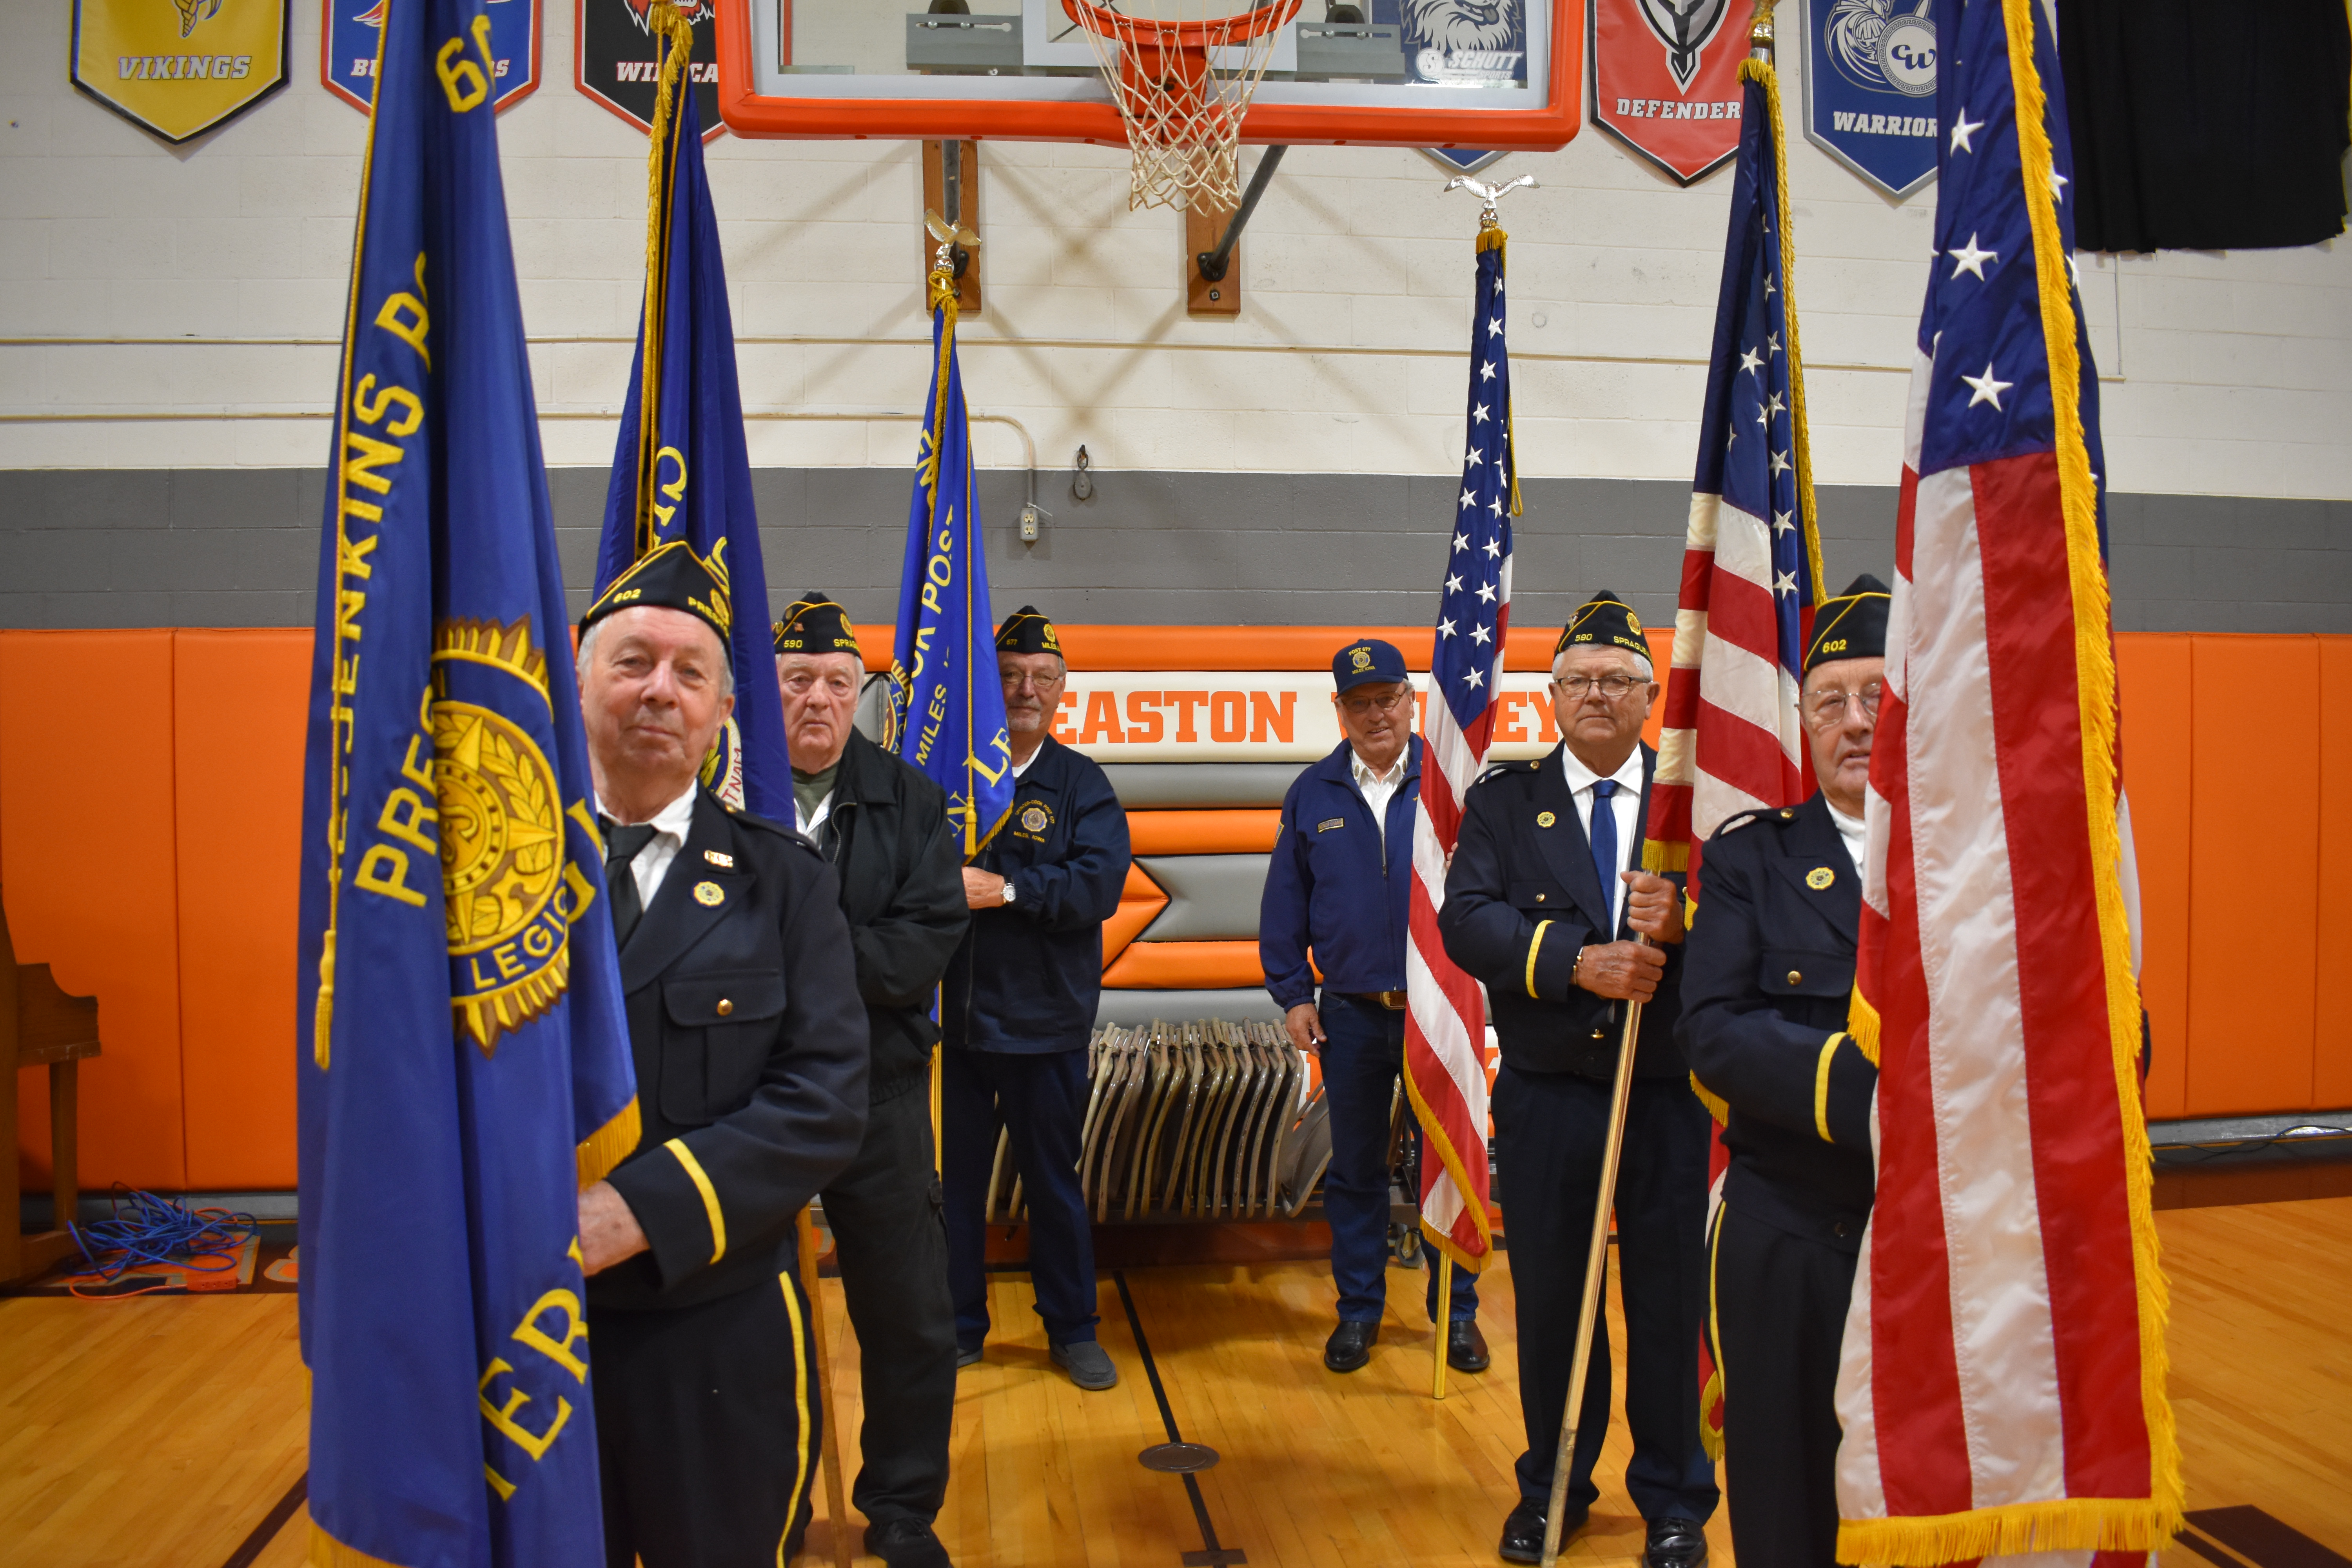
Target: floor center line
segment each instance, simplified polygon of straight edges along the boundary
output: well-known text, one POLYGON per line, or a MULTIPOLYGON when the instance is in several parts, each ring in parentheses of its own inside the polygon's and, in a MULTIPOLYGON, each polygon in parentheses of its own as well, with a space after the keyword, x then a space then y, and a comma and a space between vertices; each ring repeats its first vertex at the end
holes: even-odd
MULTIPOLYGON (((1180 1431, 1123 1270, 1112 1270, 1112 1277, 1158 1407, 1170 1444, 1185 1442, 1180 1431)), ((1247 1563, 1243 1550, 1221 1546, 1195 1474, 1185 1472, 1181 1476, 1202 1539, 1203 1550, 1183 1552, 1181 1560, 1186 1568, 1210 1568, 1247 1563)))

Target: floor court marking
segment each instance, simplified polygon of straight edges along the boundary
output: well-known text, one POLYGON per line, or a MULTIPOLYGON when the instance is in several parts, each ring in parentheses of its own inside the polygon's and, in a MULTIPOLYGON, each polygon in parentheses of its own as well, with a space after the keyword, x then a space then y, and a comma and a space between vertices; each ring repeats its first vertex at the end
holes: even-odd
POLYGON ((2352 1559, 2347 1559, 2254 1506, 2242 1505, 2189 1511, 2186 1517, 2190 1529, 2182 1531, 2177 1541, 2222 1568, 2242 1568, 2244 1563, 2258 1568, 2352 1568, 2352 1559))
POLYGON ((307 1474, 306 1470, 224 1563, 223 1568, 248 1568, 277 1536, 294 1514, 307 1500, 307 1474))
MULTIPOLYGON (((1167 1396, 1123 1270, 1112 1270, 1112 1277, 1158 1406, 1169 1443, 1176 1444, 1184 1442, 1167 1396)), ((1247 1563, 1245 1553, 1240 1549, 1221 1546, 1195 1474, 1188 1471, 1181 1475, 1203 1541, 1203 1550, 1184 1552, 1181 1557, 1185 1568, 1217 1568, 1222 1565, 1247 1563)))

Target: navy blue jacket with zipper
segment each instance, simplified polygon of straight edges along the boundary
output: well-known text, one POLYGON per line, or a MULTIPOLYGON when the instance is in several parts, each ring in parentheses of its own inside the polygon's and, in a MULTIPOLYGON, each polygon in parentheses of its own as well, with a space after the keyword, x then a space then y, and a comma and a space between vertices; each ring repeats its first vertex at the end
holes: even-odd
POLYGON ((1350 745, 1347 741, 1296 778, 1286 795, 1262 899, 1259 942, 1266 988, 1285 1010, 1317 999, 1308 950, 1328 990, 1365 994, 1403 989, 1413 834, 1417 816, 1423 741, 1411 736, 1402 780, 1385 805, 1385 845, 1366 798, 1353 780, 1350 745))
POLYGON ((1016 891, 1013 904, 976 910, 943 980, 942 1030, 950 1047, 1034 1054, 1084 1048, 1094 1026, 1102 979, 1101 923, 1118 908, 1130 862, 1127 820, 1108 777, 1097 763, 1047 736, 1020 780, 1008 820, 972 864, 1007 878, 1016 891))

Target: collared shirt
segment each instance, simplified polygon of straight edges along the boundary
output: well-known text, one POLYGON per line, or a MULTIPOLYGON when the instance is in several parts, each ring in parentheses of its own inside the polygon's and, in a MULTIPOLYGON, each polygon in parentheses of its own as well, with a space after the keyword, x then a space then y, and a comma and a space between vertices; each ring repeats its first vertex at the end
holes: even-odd
POLYGON ((1858 877, 1864 874, 1866 842, 1866 826, 1864 817, 1845 815, 1824 797, 1823 802, 1852 858, 1858 877))
MULTIPOLYGON (((691 782, 683 794, 650 819, 656 830, 653 838, 631 859, 630 869, 638 888, 641 908, 650 910, 664 877, 684 844, 691 825, 700 782, 691 782)), ((605 820, 618 822, 618 818, 598 796, 595 808, 605 820)))
MULTIPOLYGON (((1639 868, 1641 846, 1637 830, 1643 778, 1643 756, 1638 744, 1612 776, 1619 788, 1609 803, 1614 815, 1619 869, 1639 868)), ((1601 777, 1584 765, 1564 744, 1559 751, 1567 784, 1590 843, 1595 784, 1601 777)), ((1602 889, 1610 910, 1610 941, 1622 921, 1626 887, 1621 877, 1611 877, 1602 889)))
POLYGON ((1017 782, 1024 777, 1045 749, 1041 743, 1037 749, 1032 752, 1027 759, 1013 765, 1013 775, 1017 782))
POLYGON ((1386 773, 1376 773, 1350 746, 1349 757, 1351 777, 1365 798, 1379 833, 1385 860, 1385 816, 1389 803, 1404 781, 1411 749, 1409 745, 1397 757, 1386 773))

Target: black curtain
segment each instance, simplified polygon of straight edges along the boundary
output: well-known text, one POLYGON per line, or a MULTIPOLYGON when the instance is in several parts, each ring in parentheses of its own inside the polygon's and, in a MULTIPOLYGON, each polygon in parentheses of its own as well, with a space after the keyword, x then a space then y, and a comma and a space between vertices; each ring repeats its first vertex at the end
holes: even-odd
POLYGON ((2074 165, 2072 188, 2078 248, 2099 251, 2268 247, 2315 244, 2343 232, 2347 212, 2345 156, 2352 94, 2352 37, 2344 0, 2058 0, 2058 37, 2067 93, 2074 165))

